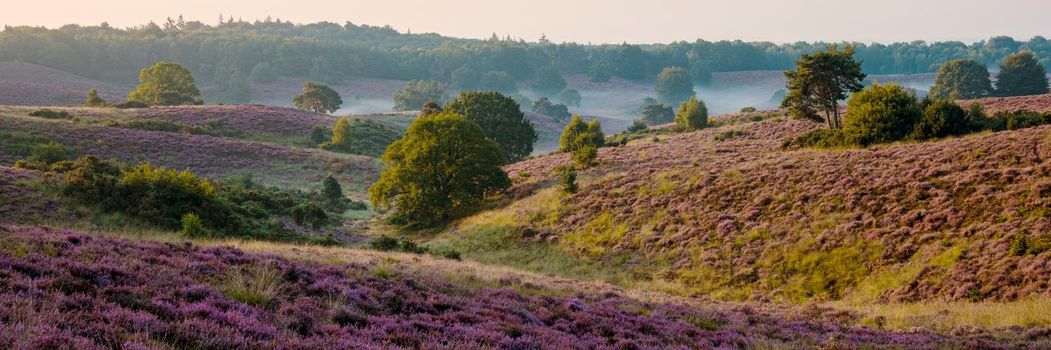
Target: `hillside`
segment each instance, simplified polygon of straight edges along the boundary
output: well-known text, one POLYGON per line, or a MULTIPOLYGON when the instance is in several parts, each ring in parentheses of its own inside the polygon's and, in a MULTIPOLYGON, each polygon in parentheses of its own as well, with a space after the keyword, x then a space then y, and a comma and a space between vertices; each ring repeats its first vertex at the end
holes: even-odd
POLYGON ((1029 296, 1051 296, 1051 251, 1032 250, 1020 254, 1011 252, 1012 241, 1043 242, 1051 241, 1051 168, 1051 126, 927 142, 894 144, 858 150, 779 150, 782 140, 820 126, 811 122, 778 118, 762 121, 636 141, 626 146, 601 149, 598 166, 581 174, 581 191, 566 197, 551 189, 554 168, 569 161, 565 155, 548 155, 506 167, 516 181, 511 204, 464 220, 433 239, 434 244, 464 247, 470 258, 491 263, 525 263, 545 257, 574 261, 546 266, 533 264, 526 267, 550 273, 572 265, 605 271, 585 275, 688 294, 710 295, 724 299, 778 301, 841 300, 897 302, 935 300, 1012 300, 1029 296), (503 243, 524 242, 525 246, 503 243))
POLYGON ((78 105, 84 102, 87 91, 92 88, 96 88, 102 97, 109 100, 122 101, 130 89, 116 85, 87 78, 66 72, 33 64, 16 62, 0 62, 0 105, 78 105))
MULTIPOLYGON (((534 296, 496 285, 465 285, 432 275, 407 273, 385 264, 307 263, 266 254, 246 253, 235 248, 138 241, 59 230, 18 226, 0 226, 0 287, 0 314, 13 316, 0 318, 0 342, 19 348, 38 348, 64 345, 84 349, 120 347, 139 348, 418 348, 441 343, 454 348, 683 348, 706 349, 731 348, 835 348, 888 347, 923 350, 932 346, 996 348, 1003 345, 988 339, 938 336, 927 331, 898 333, 838 325, 812 316, 788 319, 750 308, 690 307, 661 303, 644 303, 612 293, 557 296, 534 296)), ((1028 340, 1029 346, 1042 346, 1041 340, 1028 340)))

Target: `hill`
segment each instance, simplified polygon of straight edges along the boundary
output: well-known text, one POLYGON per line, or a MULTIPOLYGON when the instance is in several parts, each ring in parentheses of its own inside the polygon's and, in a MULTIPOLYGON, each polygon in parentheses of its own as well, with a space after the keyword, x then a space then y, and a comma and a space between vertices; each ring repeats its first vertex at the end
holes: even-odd
POLYGON ((998 97, 981 99, 975 100, 961 101, 960 104, 966 107, 975 102, 978 102, 986 113, 1007 112, 1013 112, 1022 110, 1026 110, 1038 112, 1051 111, 1051 94, 1013 97, 998 97))
MULTIPOLYGON (((907 349, 925 349, 933 346, 995 348, 1003 345, 990 340, 940 336, 926 331, 899 333, 839 325, 811 316, 786 318, 749 308, 689 307, 664 303, 644 303, 611 293, 562 296, 535 296, 487 283, 467 285, 432 275, 404 272, 386 263, 362 264, 332 262, 323 264, 292 260, 268 254, 251 254, 231 247, 137 241, 54 229, 0 225, 0 286, 0 314, 19 316, 0 318, 0 342, 20 348, 70 346, 82 349, 120 347, 143 348, 419 348, 441 343, 456 348, 660 348, 675 347, 700 349, 735 348, 893 347, 907 349)), ((1041 340, 1029 340, 1014 346, 1041 346, 1041 340)))
POLYGON ((33 64, 16 62, 0 62, 0 105, 78 105, 84 102, 88 90, 95 87, 103 98, 115 101, 122 101, 130 89, 116 85, 87 78, 66 72, 33 64))
POLYGON ((776 301, 838 300, 898 302, 934 300, 1013 300, 1030 296, 1051 297, 1051 211, 1051 162, 1051 126, 919 143, 894 144, 856 150, 779 150, 782 140, 819 127, 817 123, 779 118, 636 141, 623 147, 601 149, 598 166, 580 174, 580 192, 564 196, 553 189, 555 167, 570 162, 566 155, 543 156, 506 167, 515 182, 511 204, 461 221, 435 238, 432 244, 461 246, 470 258, 496 264, 518 264, 535 270, 618 280, 626 284, 729 299, 776 301), (1040 249, 1012 250, 1013 242, 1039 242, 1040 249), (534 262, 547 257, 549 266, 534 262))

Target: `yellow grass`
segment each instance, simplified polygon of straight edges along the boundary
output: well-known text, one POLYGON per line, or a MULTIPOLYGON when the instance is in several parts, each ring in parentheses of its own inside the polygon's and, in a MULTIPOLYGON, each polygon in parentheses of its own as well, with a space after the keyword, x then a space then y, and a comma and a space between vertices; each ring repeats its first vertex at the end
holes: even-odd
POLYGON ((913 327, 920 327, 939 332, 947 332, 960 325, 978 326, 985 328, 1001 328, 1015 326, 1026 328, 1051 325, 1051 298, 1036 297, 1009 302, 937 302, 890 304, 832 305, 834 307, 856 311, 866 316, 862 322, 871 326, 882 324, 883 328, 897 330, 906 330, 913 327))

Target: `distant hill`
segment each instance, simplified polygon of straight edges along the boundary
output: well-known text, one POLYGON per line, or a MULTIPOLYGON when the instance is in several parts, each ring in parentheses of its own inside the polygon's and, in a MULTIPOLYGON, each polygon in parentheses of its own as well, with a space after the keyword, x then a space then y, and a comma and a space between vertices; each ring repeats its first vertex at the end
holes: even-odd
POLYGON ((0 105, 78 105, 84 102, 88 90, 95 87, 104 99, 115 101, 123 101, 130 88, 124 87, 87 78, 70 73, 29 63, 9 62, 0 62, 0 105))

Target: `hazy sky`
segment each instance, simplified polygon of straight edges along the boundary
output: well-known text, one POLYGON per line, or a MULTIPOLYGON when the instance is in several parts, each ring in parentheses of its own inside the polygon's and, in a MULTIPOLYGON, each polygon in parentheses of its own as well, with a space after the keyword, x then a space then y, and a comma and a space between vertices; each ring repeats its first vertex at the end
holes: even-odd
POLYGON ((52 27, 73 23, 94 25, 104 22, 120 27, 137 25, 183 14, 188 19, 212 23, 222 14, 250 20, 272 17, 303 23, 322 21, 392 26, 400 31, 433 32, 456 37, 483 38, 493 33, 534 41, 545 33, 552 41, 649 43, 702 38, 710 40, 723 39, 763 40, 782 42, 826 40, 841 41, 981 40, 996 35, 1009 35, 1024 40, 1038 34, 1051 37, 1051 1, 1047 0, 695 0, 533 0, 511 1, 489 0, 83 0, 0 0, 0 25, 41 25, 52 27))

